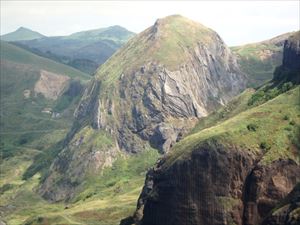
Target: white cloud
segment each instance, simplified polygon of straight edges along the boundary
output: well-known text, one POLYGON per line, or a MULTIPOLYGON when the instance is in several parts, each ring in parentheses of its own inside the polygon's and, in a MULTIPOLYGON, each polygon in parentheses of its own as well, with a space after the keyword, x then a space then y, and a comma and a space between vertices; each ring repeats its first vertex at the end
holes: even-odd
POLYGON ((79 1, 1 1, 1 34, 13 31, 20 26, 24 26, 42 33, 46 35, 64 35, 83 30, 98 28, 117 24, 123 26, 132 31, 139 32, 152 25, 157 18, 163 17, 172 14, 181 14, 197 21, 217 31, 229 45, 233 45, 262 40, 286 32, 299 29, 299 1, 189 1, 156 1, 152 2, 144 1, 79 1))

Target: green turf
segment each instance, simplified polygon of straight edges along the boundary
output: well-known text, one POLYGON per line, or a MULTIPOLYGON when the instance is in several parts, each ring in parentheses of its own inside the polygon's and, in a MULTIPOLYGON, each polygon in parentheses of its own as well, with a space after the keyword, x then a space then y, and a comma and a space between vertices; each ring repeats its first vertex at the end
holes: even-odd
MULTIPOLYGON (((254 154, 263 152, 263 156, 261 162, 267 164, 277 159, 282 158, 282 159, 289 158, 293 159, 299 163, 299 142, 296 135, 299 134, 300 118, 300 113, 299 95, 300 87, 298 86, 262 104, 255 107, 249 106, 244 102, 244 111, 227 117, 224 121, 219 122, 218 118, 224 111, 220 110, 218 114, 213 114, 204 119, 208 122, 200 121, 200 124, 195 128, 191 134, 175 145, 167 160, 166 166, 172 165, 175 161, 189 157, 190 153, 204 142, 211 143, 217 142, 225 146, 235 146, 242 150, 254 152, 254 154)), ((246 99, 245 100, 249 99, 249 95, 246 99)))

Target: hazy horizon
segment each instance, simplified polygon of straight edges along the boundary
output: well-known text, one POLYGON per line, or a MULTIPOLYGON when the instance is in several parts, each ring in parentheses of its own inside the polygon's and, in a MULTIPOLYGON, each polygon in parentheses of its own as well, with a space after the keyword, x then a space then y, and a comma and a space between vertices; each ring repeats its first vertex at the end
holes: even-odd
POLYGON ((47 36, 62 36, 81 31, 119 25, 137 34, 153 24, 157 18, 161 18, 169 15, 178 14, 187 17, 215 30, 224 40, 230 46, 238 45, 265 40, 287 32, 299 30, 299 1, 210 1, 193 1, 189 2, 185 1, 156 1, 152 2, 146 1, 65 1, 1 1, 1 35, 15 31, 20 27, 25 27, 47 36))

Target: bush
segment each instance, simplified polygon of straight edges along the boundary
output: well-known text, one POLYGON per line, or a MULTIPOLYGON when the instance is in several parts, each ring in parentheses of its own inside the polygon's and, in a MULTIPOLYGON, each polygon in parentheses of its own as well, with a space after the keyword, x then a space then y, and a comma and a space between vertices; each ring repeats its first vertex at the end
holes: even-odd
POLYGON ((247 125, 247 129, 250 131, 257 131, 255 130, 259 127, 255 124, 251 124, 253 123, 247 125))
POLYGON ((283 119, 285 120, 289 120, 289 116, 288 115, 284 115, 283 119))
POLYGON ((259 90, 261 91, 258 91, 252 95, 248 102, 249 107, 250 105, 254 105, 254 104, 263 100, 265 95, 265 92, 263 90, 259 90))
POLYGON ((296 124, 295 121, 292 120, 292 122, 291 120, 289 124, 293 126, 296 124))
POLYGON ((293 83, 291 82, 287 82, 285 83, 279 87, 270 88, 266 87, 261 90, 258 91, 252 95, 248 102, 248 106, 261 104, 263 103, 274 98, 279 95, 288 91, 293 88, 293 83))
POLYGON ((271 147, 267 142, 263 141, 262 143, 261 141, 260 148, 264 150, 269 150, 271 147))
POLYGON ((292 128, 290 127, 285 127, 284 130, 288 131, 292 131, 292 128))
POLYGON ((288 91, 293 88, 293 86, 292 82, 286 82, 288 83, 284 83, 281 88, 281 92, 283 93, 288 91))

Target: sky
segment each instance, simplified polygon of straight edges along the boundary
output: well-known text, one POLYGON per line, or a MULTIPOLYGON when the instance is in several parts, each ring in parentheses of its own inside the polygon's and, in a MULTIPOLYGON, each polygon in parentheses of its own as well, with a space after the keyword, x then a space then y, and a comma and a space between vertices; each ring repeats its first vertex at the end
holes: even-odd
POLYGON ((173 14, 179 14, 201 23, 217 31, 227 44, 231 46, 238 45, 265 40, 286 32, 295 31, 300 29, 300 0, 288 1, 284 0, 280 1, 192 1, 82 1, 24 1, 1 0, 1 24, 0 31, 1 35, 15 30, 21 26, 37 31, 48 36, 55 36, 66 35, 80 31, 116 25, 120 25, 136 33, 140 32, 154 24, 155 20, 173 14))

